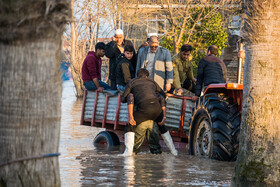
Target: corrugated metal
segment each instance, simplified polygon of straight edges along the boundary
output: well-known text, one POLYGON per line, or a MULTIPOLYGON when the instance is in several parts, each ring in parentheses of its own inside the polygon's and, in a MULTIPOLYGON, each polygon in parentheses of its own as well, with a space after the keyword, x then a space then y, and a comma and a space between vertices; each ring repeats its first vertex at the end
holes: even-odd
POLYGON ((189 130, 189 124, 192 114, 191 116, 192 110, 192 109, 194 106, 194 102, 190 100, 186 100, 185 116, 184 123, 184 129, 185 129, 189 130))
POLYGON ((105 94, 101 93, 99 93, 97 99, 97 105, 95 115, 95 119, 98 120, 102 120, 103 118, 104 113, 105 101, 105 94))
MULTIPOLYGON (((180 126, 181 108, 182 110, 183 99, 168 97, 167 100, 166 108, 166 112, 167 116, 165 124, 170 129, 174 130, 178 130, 180 126)), ((108 106, 107 111, 107 115, 106 120, 115 121, 118 101, 118 96, 114 96, 109 98, 108 106)), ((85 119, 91 119, 92 117, 93 108, 95 96, 95 92, 91 91, 88 91, 85 107, 85 119)), ((106 95, 102 93, 99 93, 98 96, 96 111, 95 115, 97 120, 101 120, 103 119, 105 104, 105 97, 106 95)), ((186 103, 185 114, 184 125, 184 129, 187 130, 189 129, 189 123, 191 116, 191 112, 194 105, 195 104, 191 100, 187 100, 186 103)), ((119 121, 122 122, 126 122, 128 119, 128 115, 127 104, 125 103, 121 103, 120 107, 119 116, 119 121)))
POLYGON ((122 122, 127 122, 128 120, 128 112, 127 103, 121 103, 119 117, 119 121, 122 122))
POLYGON ((87 95, 86 100, 85 109, 84 118, 87 119, 92 119, 92 115, 94 103, 95 96, 95 92, 91 91, 87 91, 87 95))
POLYGON ((107 115, 106 120, 116 121, 115 120, 116 116, 116 112, 117 108, 118 98, 117 96, 112 96, 114 97, 109 97, 108 107, 107 111, 107 115))
POLYGON ((180 120, 182 104, 183 100, 181 99, 170 97, 168 97, 166 103, 166 119, 165 124, 167 127, 172 128, 178 129, 180 125, 180 120))

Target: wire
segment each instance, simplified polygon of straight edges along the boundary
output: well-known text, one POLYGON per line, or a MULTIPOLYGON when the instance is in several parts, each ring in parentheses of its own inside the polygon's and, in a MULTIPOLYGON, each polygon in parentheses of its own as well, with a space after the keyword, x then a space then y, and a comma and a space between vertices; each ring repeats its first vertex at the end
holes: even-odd
POLYGON ((37 159, 45 158, 54 157, 60 156, 60 153, 49 153, 51 154, 46 154, 38 156, 34 156, 28 157, 19 158, 17 159, 4 162, 0 162, 0 167, 14 163, 28 160, 37 159))

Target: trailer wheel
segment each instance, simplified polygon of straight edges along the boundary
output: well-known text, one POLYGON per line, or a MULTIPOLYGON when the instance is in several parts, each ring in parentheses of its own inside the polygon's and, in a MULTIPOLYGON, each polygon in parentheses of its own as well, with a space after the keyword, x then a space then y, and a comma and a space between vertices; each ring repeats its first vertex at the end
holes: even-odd
POLYGON ((118 136, 113 132, 109 131, 107 131, 111 136, 113 140, 114 144, 114 146, 119 145, 120 145, 120 141, 118 136))
POLYGON ((240 116, 241 114, 238 110, 236 104, 232 102, 232 98, 230 98, 222 94, 207 94, 202 96, 197 103, 192 116, 190 129, 189 140, 190 143, 189 146, 190 153, 193 155, 201 156, 224 161, 232 161, 236 160, 238 152, 240 121, 240 116))
POLYGON ((101 132, 95 137, 93 142, 94 146, 99 147, 103 146, 106 147, 107 150, 114 146, 119 145, 120 145, 120 142, 118 137, 115 133, 108 131, 103 131, 101 132))

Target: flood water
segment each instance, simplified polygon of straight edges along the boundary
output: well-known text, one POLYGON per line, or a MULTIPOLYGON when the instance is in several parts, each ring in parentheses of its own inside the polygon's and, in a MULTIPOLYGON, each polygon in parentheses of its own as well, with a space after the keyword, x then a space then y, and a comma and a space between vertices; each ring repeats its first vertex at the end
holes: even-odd
POLYGON ((130 157, 122 157, 117 155, 122 153, 124 149, 123 145, 119 146, 112 150, 108 151, 101 148, 95 148, 92 143, 95 136, 104 129, 85 126, 80 126, 80 119, 82 104, 82 100, 77 100, 74 93, 74 86, 72 81, 67 81, 63 83, 62 107, 60 150, 61 155, 59 159, 60 168, 61 184, 66 187, 71 186, 163 186, 231 186, 231 180, 235 163, 229 162, 224 162, 199 158, 189 155, 185 149, 179 150, 179 156, 173 156, 167 149, 163 149, 164 152, 160 155, 156 155, 150 154, 148 150, 144 149, 138 155, 130 157))

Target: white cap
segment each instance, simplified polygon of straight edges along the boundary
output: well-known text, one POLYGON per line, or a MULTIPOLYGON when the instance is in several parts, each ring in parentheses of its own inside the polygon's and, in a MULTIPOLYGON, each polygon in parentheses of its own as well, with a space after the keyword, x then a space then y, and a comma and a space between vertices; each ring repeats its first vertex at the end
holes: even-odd
POLYGON ((123 30, 119 29, 118 28, 115 32, 116 35, 124 35, 123 30))
POLYGON ((150 36, 154 36, 158 37, 158 34, 156 33, 148 33, 148 38, 152 37, 150 36))

